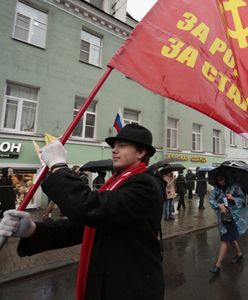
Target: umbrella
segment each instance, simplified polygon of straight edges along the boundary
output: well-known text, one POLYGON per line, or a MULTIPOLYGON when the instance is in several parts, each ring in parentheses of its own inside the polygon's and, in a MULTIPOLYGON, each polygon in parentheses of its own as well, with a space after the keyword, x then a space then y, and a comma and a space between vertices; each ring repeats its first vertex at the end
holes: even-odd
POLYGON ((159 171, 162 173, 177 171, 181 171, 185 169, 187 169, 181 164, 175 163, 177 164, 170 164, 166 165, 162 170, 159 171))
POLYGON ((199 167, 201 168, 197 169, 197 172, 207 172, 211 171, 217 167, 208 166, 204 166, 206 167, 199 167))
POLYGON ((168 165, 169 165, 170 161, 171 162, 179 161, 179 159, 175 158, 167 158, 162 160, 161 160, 153 164, 148 167, 148 172, 152 172, 152 173, 158 169, 162 167, 164 167, 168 165))
POLYGON ((86 171, 95 172, 111 170, 113 169, 113 163, 111 159, 106 159, 108 160, 104 160, 90 161, 83 165, 80 169, 80 171, 86 171))
POLYGON ((216 176, 221 175, 223 175, 229 178, 231 182, 234 182, 239 184, 244 192, 248 194, 248 166, 246 163, 237 161, 228 161, 224 162, 218 167, 208 172, 209 176, 208 174, 209 179, 209 183, 214 186, 216 176))

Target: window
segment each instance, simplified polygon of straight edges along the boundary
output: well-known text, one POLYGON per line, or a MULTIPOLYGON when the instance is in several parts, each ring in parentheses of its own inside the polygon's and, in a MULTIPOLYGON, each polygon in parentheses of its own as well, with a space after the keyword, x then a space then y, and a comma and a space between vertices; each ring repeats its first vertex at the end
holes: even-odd
POLYGON ((167 127, 167 147, 171 149, 177 149, 178 147, 178 119, 168 118, 167 127))
POLYGON ((101 62, 102 42, 102 38, 99 37, 83 30, 82 30, 81 34, 81 38, 80 57, 80 61, 86 62, 93 65, 100 66, 101 66, 101 62))
POLYGON ((202 141, 201 130, 202 126, 198 124, 193 124, 192 129, 192 150, 195 151, 201 151, 202 149, 202 141))
POLYGON ((45 48, 46 41, 47 21, 48 17, 46 13, 40 11, 24 4, 20 2, 17 2, 15 21, 13 33, 13 37, 17 39, 40 47, 45 48))
POLYGON ((248 140, 246 138, 242 138, 243 142, 243 148, 248 148, 248 140))
POLYGON ((220 131, 218 130, 213 130, 213 153, 218 154, 220 154, 220 131))
POLYGON ((139 124, 140 122, 139 117, 140 119, 140 112, 137 111, 124 108, 123 120, 124 120, 125 125, 133 123, 131 124, 139 124))
MULTIPOLYGON (((96 101, 92 101, 80 121, 74 130, 72 134, 75 137, 79 137, 83 138, 94 139, 95 137, 96 117, 96 101)), ((84 103, 86 99, 86 98, 81 97, 77 96, 75 97, 74 108, 74 118, 76 115, 84 103)))
POLYGON ((235 132, 231 131, 230 132, 230 146, 235 146, 236 144, 236 136, 235 132))
POLYGON ((30 132, 34 132, 37 106, 38 88, 33 88, 10 83, 8 83, 6 91, 5 102, 3 113, 3 121, 2 128, 6 130, 13 131, 30 132))
POLYGON ((103 0, 86 0, 86 1, 99 8, 100 9, 102 9, 103 4, 103 0))

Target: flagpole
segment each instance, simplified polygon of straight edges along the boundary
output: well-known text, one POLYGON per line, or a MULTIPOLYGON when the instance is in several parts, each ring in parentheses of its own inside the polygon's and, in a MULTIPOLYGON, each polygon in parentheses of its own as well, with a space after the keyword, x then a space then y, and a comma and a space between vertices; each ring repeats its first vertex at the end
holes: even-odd
MULTIPOLYGON (((113 67, 108 66, 107 69, 103 75, 93 89, 79 111, 66 130, 63 135, 60 139, 60 142, 64 145, 77 125, 90 104, 110 74, 113 69, 113 67)), ((48 166, 44 166, 33 184, 25 196, 24 199, 17 209, 18 211, 22 211, 26 208, 33 196, 36 191, 45 177, 49 170, 48 166)), ((8 239, 4 237, 0 237, 0 250, 8 239)))

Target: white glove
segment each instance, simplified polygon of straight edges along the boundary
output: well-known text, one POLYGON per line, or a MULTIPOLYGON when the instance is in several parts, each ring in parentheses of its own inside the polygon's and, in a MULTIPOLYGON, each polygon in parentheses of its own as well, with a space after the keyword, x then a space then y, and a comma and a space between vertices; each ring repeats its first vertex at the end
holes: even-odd
POLYGON ((4 216, 0 224, 0 237, 2 236, 8 237, 12 236, 24 238, 29 236, 32 235, 36 228, 36 225, 32 220, 29 213, 21 211, 19 211, 12 209, 14 210, 8 210, 4 212, 4 216))
POLYGON ((51 143, 50 143, 42 148, 41 147, 40 154, 41 160, 43 160, 46 165, 50 168, 54 165, 60 163, 67 163, 67 152, 63 146, 59 141, 55 141, 51 143))

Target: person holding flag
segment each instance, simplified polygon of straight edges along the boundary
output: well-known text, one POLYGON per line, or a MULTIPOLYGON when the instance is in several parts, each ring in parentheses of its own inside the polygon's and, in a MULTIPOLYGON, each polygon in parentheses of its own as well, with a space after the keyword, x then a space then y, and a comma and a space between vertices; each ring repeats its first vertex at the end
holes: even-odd
POLYGON ((41 158, 49 168, 50 172, 42 184, 42 189, 60 208, 63 214, 69 218, 46 223, 34 223, 27 212, 11 210, 5 212, 4 217, 0 225, 0 236, 12 236, 21 237, 17 251, 20 256, 27 256, 47 250, 71 246, 82 243, 82 248, 78 272, 76 300, 128 300, 163 300, 164 294, 164 281, 161 260, 161 246, 157 238, 160 227, 163 208, 164 194, 164 184, 160 178, 146 172, 150 157, 154 155, 156 150, 152 145, 152 134, 147 128, 134 124, 128 124, 114 137, 105 139, 112 149, 113 166, 116 171, 110 179, 97 191, 93 191, 73 172, 67 167, 67 152, 58 140, 41 149, 41 158))

